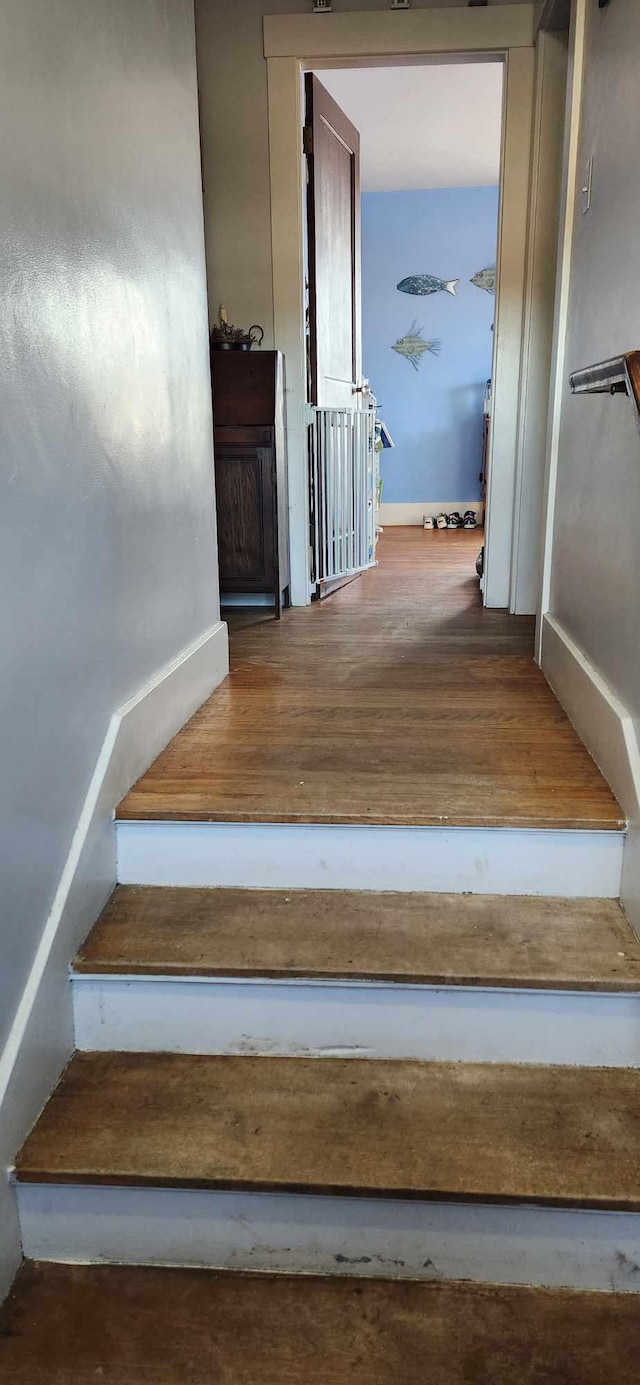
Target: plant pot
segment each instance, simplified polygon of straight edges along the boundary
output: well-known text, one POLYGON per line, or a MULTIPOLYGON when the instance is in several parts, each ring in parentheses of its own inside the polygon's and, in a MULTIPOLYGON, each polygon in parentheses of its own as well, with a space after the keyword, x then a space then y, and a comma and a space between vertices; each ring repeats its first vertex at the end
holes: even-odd
POLYGON ((251 342, 211 342, 211 350, 251 350, 253 343, 251 342))

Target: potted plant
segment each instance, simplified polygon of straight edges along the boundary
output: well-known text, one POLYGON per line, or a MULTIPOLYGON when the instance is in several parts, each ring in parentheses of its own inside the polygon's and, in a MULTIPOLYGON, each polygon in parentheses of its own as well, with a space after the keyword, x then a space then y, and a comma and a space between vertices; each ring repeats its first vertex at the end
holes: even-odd
POLYGON ((247 329, 240 328, 223 321, 218 324, 214 325, 210 333, 211 350, 242 350, 247 351, 251 349, 252 345, 261 345, 264 335, 263 329, 256 324, 247 329))

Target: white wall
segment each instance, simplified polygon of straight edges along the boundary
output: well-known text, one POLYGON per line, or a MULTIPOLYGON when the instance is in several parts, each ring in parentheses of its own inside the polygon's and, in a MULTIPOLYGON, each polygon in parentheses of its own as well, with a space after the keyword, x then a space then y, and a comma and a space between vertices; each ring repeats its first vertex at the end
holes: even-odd
MULTIPOLYGON (((0 793, 2 916, 0 934, 0 1163, 5 1165, 70 1049, 71 1024, 62 957, 45 1005, 39 1007, 34 967, 99 753, 113 712, 219 620, 194 32, 191 0, 5 0, 0 11, 0 236, 3 246, 3 311, 0 317, 0 453, 4 483, 0 520, 2 565, 2 732, 4 753, 0 793)), ((84 931, 114 880, 114 857, 107 808, 89 827, 81 871, 66 902, 69 936, 84 931)), ((151 710, 156 726, 140 723, 149 749, 203 697, 202 670, 196 687, 184 673, 169 713, 151 710)), ((0 1183, 0 1294, 15 1266, 18 1248, 11 1196, 0 1183)))
MULTIPOLYGON (((567 385, 560 428, 550 609, 636 715, 640 717, 640 444, 630 405, 623 397, 596 396, 571 397, 567 385)), ((578 175, 581 180, 588 157, 594 158, 592 207, 583 215, 579 198, 575 222, 566 361, 566 372, 640 346, 640 239, 637 232, 640 209, 637 134, 640 123, 640 30, 637 0, 617 0, 604 10, 589 5, 586 62, 578 175)))
POLYGON ((555 509, 547 616, 542 623, 542 665, 632 820, 622 894, 636 921, 640 923, 640 866, 638 808, 640 773, 637 734, 640 711, 640 443, 631 404, 624 396, 570 396, 568 382, 569 372, 640 346, 640 243, 637 232, 640 209, 637 144, 640 121, 640 31, 637 0, 617 0, 601 12, 594 2, 586 6, 586 53, 576 187, 583 183, 587 159, 593 155, 592 208, 584 215, 579 194, 575 212, 562 403, 560 412, 555 509))

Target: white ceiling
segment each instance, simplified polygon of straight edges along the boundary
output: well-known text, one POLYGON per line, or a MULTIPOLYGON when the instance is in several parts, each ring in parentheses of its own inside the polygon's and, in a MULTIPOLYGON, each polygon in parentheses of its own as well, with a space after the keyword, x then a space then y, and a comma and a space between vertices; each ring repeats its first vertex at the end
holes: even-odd
POLYGON ((318 71, 318 77, 361 134, 362 191, 385 191, 498 184, 499 173, 503 67, 501 62, 468 63, 458 64, 347 69, 318 71))

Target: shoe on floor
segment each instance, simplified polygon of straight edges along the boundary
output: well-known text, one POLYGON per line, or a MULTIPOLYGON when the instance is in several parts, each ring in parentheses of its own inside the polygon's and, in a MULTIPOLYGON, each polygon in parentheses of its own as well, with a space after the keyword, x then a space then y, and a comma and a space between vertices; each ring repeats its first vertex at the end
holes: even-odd
POLYGON ((457 529, 463 526, 463 521, 459 512, 453 512, 446 517, 447 521, 447 529, 457 529))
POLYGON ((477 526, 477 521, 475 512, 471 510, 467 510, 464 515, 463 520, 463 527, 466 529, 475 529, 477 526))
POLYGON ((444 529, 448 527, 448 518, 444 513, 440 513, 436 518, 435 524, 438 529, 444 529))
POLYGON ((435 518, 432 516, 423 515, 423 528, 426 530, 432 530, 437 527, 435 518))

